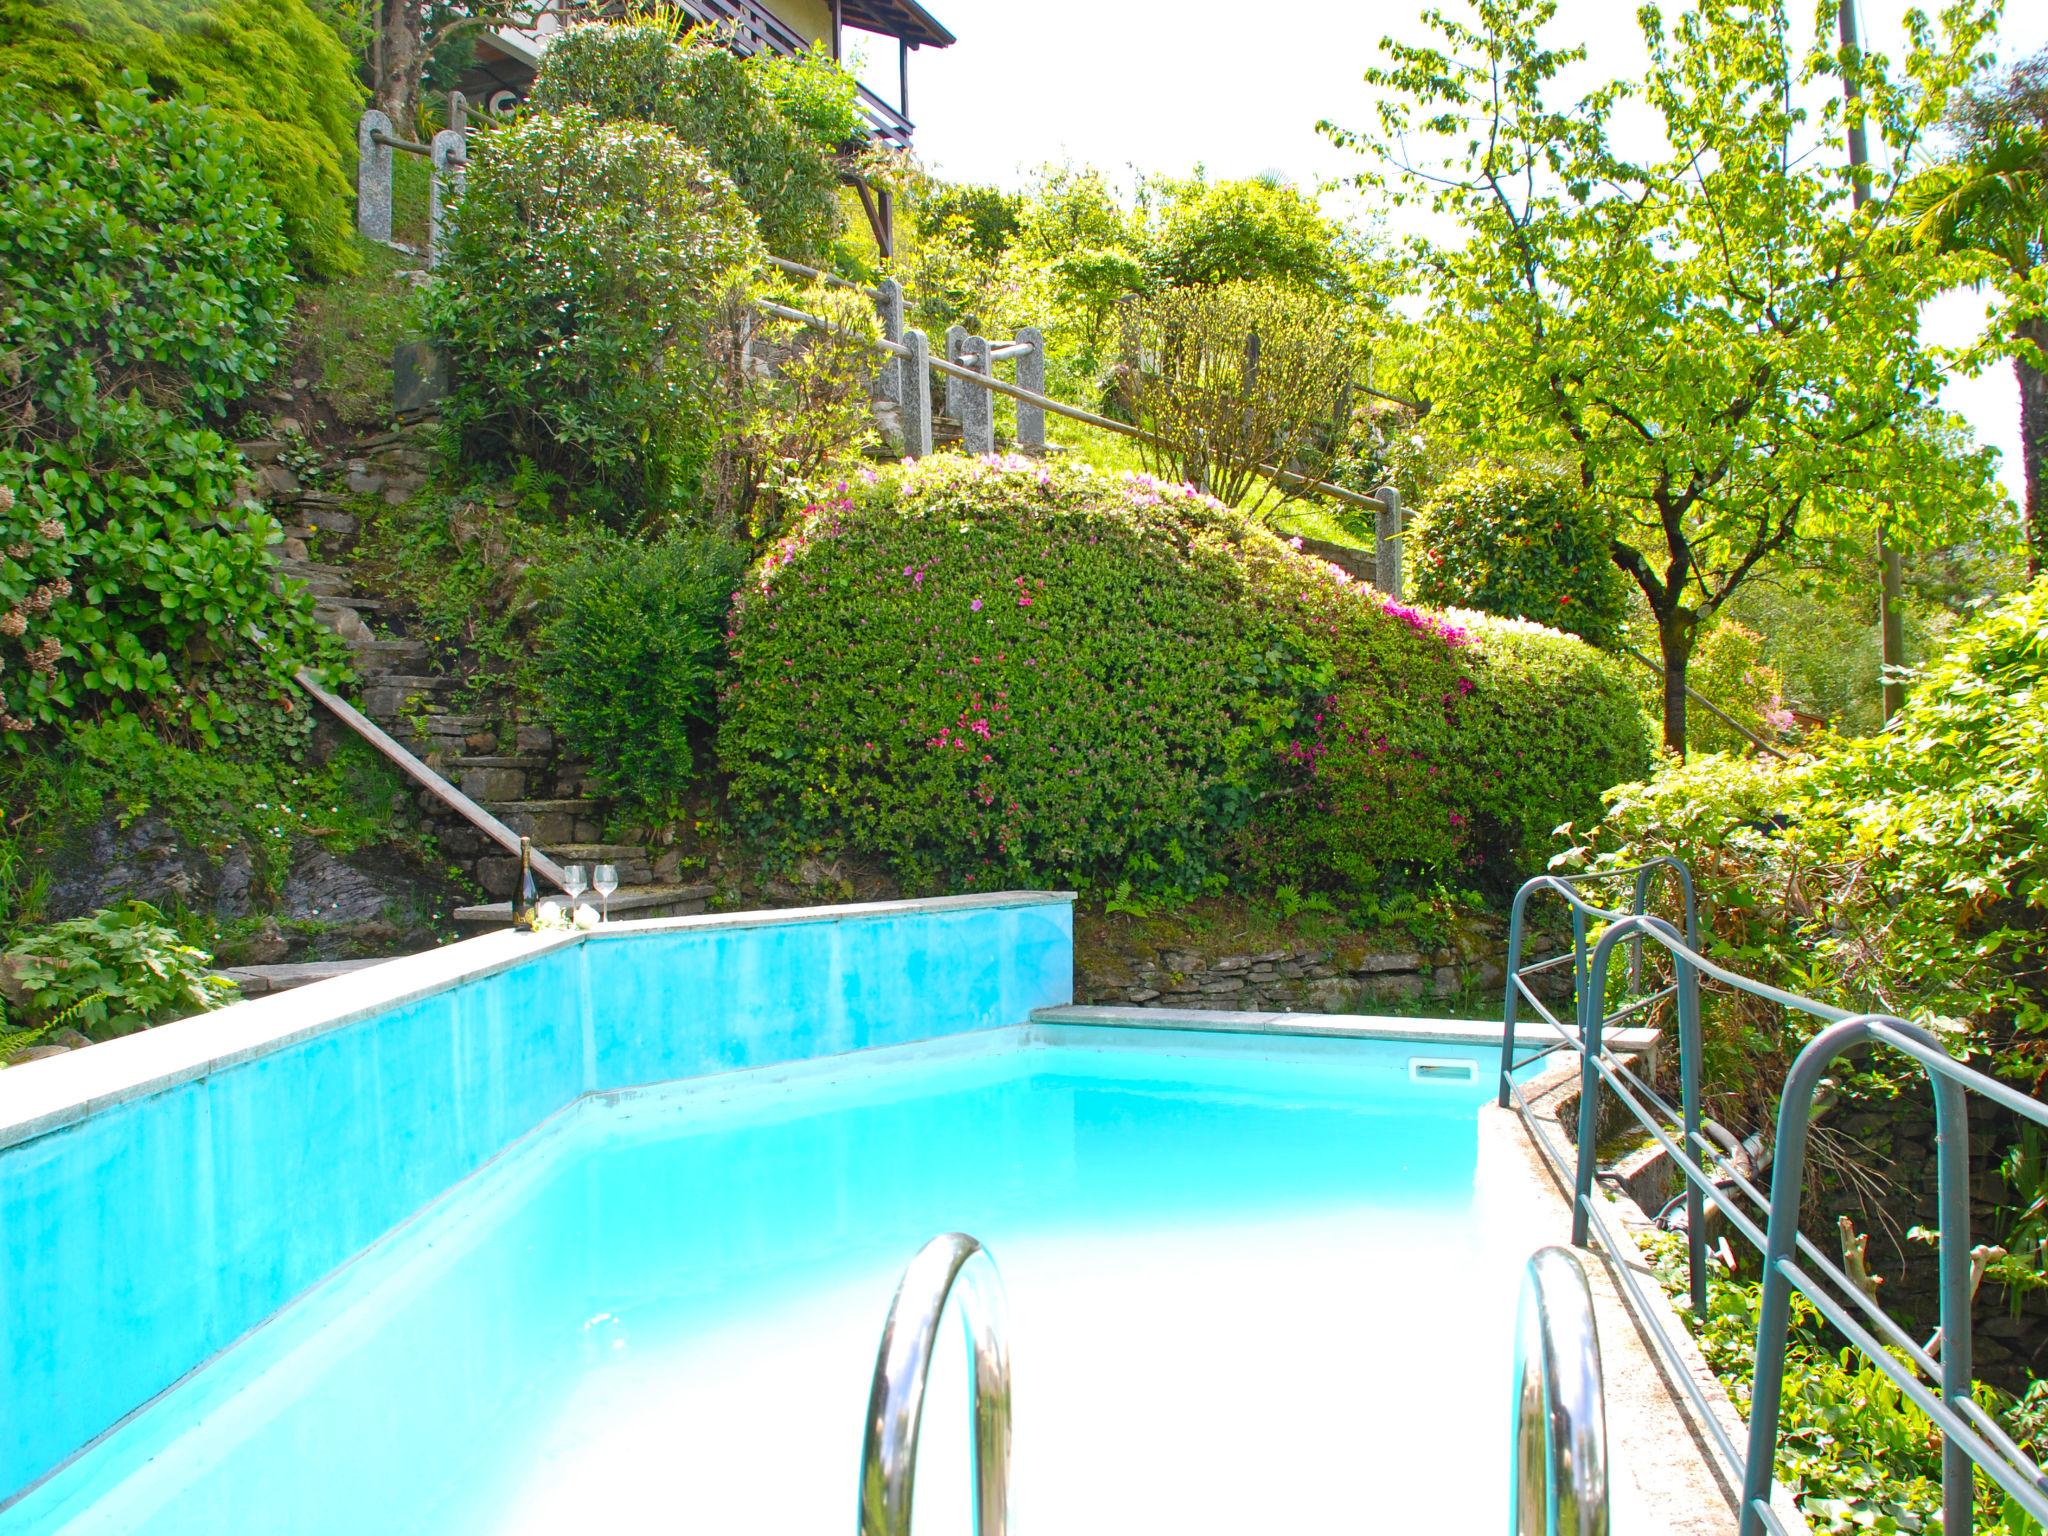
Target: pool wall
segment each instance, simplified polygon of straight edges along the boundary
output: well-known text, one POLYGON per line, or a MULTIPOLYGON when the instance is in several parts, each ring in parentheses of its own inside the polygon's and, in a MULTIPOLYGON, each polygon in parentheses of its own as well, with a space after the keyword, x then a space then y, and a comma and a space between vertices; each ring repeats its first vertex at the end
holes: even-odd
POLYGON ((1056 893, 1012 894, 623 924, 589 935, 494 935, 0 1074, 0 1487, 7 1502, 553 1114, 583 1095, 1020 1024, 1036 1009, 1072 1001, 1072 897, 1056 893))

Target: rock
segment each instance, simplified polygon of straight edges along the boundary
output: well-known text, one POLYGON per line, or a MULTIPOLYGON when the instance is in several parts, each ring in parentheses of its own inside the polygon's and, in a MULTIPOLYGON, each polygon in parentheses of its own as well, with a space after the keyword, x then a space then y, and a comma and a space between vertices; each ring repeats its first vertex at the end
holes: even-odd
POLYGON ((303 538, 288 535, 281 541, 280 550, 283 559, 303 561, 310 559, 309 547, 303 538))
POLYGON ((1142 1004, 1149 1003, 1159 998, 1161 994, 1157 991, 1147 988, 1133 988, 1127 994, 1129 1001, 1135 1004, 1142 1004))
POLYGON ((357 461, 350 464, 346 477, 347 488, 353 493, 366 496, 382 494, 385 488, 385 478, 357 461))
POLYGON ((45 1043, 69 1049, 78 1049, 95 1043, 86 1035, 77 1029, 68 1027, 56 1031, 48 1036, 45 1043))
POLYGON ((519 724, 515 731, 515 746, 518 753, 523 754, 544 755, 553 752, 555 745, 554 731, 542 725, 519 724))
POLYGON ((298 477, 288 466, 277 462, 262 464, 258 476, 258 481, 266 493, 276 496, 293 495, 300 491, 301 487, 298 477))
POLYGON ((48 1043, 26 1046, 8 1056, 5 1061, 11 1066, 68 1054, 72 1047, 48 1043))
POLYGON ((266 465, 276 462, 284 444, 274 438, 261 438, 237 443, 236 447, 247 460, 256 465, 266 465))
POLYGON ((427 409, 442 400, 449 391, 446 357, 437 349, 424 342, 402 342, 394 348, 392 359, 394 411, 403 414, 427 409))
POLYGON ((290 957, 291 945, 273 919, 266 919, 257 931, 232 943, 222 945, 215 956, 216 963, 224 968, 279 963, 290 957))
POLYGON ((1247 985, 1243 978, 1229 978, 1207 982, 1201 985, 1200 990, 1203 995, 1224 995, 1241 991, 1247 985))
POLYGON ((1219 959, 1213 967, 1214 971, 1225 973, 1248 969, 1252 963, 1250 956, 1234 955, 1219 959))

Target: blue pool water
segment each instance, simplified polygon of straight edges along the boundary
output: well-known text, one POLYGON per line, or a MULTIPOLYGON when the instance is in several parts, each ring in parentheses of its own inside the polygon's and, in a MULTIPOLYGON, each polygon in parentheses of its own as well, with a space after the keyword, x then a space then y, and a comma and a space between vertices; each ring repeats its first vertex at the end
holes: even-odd
MULTIPOLYGON (((1495 1531, 1500 1525, 1509 1338, 1523 1237, 1487 1200, 1475 1111, 1488 1092, 1487 1052, 1473 1048, 1034 1026, 722 1075, 576 1103, 2 1513, 0 1532, 300 1533, 815 1532, 851 1524, 862 1413, 881 1322, 902 1264, 932 1234, 960 1228, 984 1239, 1007 1280, 1016 1371, 1016 1527, 1024 1532, 1495 1531), (1472 1060, 1471 1080, 1412 1075, 1423 1055, 1472 1060)), ((930 1404, 920 1482, 920 1536, 965 1528, 964 1385, 951 1334, 930 1404)))

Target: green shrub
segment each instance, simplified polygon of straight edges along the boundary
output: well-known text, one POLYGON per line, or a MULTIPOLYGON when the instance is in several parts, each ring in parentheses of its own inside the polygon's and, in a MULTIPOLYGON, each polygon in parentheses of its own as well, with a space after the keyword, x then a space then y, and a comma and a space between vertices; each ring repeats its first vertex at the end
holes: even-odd
MULTIPOLYGON (((188 401, 201 411, 216 411, 266 378, 277 365, 292 298, 281 225, 242 134, 210 110, 176 102, 154 103, 139 89, 102 98, 91 122, 35 110, 21 91, 0 92, 0 202, 9 212, 0 226, 0 351, 12 356, 37 413, 74 410, 83 367, 95 394, 139 388, 156 404, 188 401)), ((21 426, 37 433, 33 416, 21 426)))
POLYGON ((102 1037, 127 1033, 151 1024, 215 1008, 235 997, 233 984, 209 974, 211 955, 186 943, 153 906, 129 900, 87 916, 56 924, 21 937, 0 959, 0 1048, 17 1049, 50 1030, 69 1026, 102 1037))
POLYGON ((1504 889, 1545 862, 1555 826, 1598 813, 1602 791, 1642 774, 1650 762, 1648 724, 1618 668, 1575 638, 1531 624, 1458 611, 1439 616, 1366 593, 1334 566, 1297 561, 1276 576, 1304 657, 1326 683, 1300 740, 1288 744, 1280 794, 1246 837, 1250 866, 1271 882, 1369 892, 1429 870, 1504 889))
POLYGON ((756 265, 760 249, 731 183, 666 129, 641 123, 604 123, 580 106, 479 135, 456 226, 428 302, 429 324, 450 351, 457 380, 445 414, 469 454, 497 464, 524 458, 599 495, 602 511, 614 517, 671 507, 691 497, 714 435, 703 336, 715 300, 736 276, 756 265))
POLYGON ((693 739, 715 715, 716 677, 731 596, 748 560, 745 544, 670 534, 649 543, 614 543, 570 563, 555 579, 554 616, 541 632, 536 664, 543 708, 557 734, 585 759, 607 788, 662 814, 672 812, 679 796, 694 781, 697 764, 693 739))
POLYGON ((366 96, 348 51, 306 0, 0 0, 0 78, 22 83, 37 101, 60 110, 87 110, 96 98, 124 95, 124 71, 147 80, 154 91, 208 103, 210 133, 229 123, 255 151, 255 163, 269 197, 281 211, 292 259, 315 275, 332 276, 352 271, 358 260, 351 236, 356 122, 366 96))
POLYGON ((218 434, 193 422, 230 404, 275 367, 291 292, 277 220, 234 133, 204 109, 129 92, 100 102, 97 128, 26 109, 19 94, 0 98, 0 270, 11 278, 0 301, 0 348, 15 370, 0 453, 0 726, 16 735, 104 709, 138 709, 212 746, 269 710, 260 679, 280 688, 299 664, 326 653, 306 595, 275 592, 269 547, 280 535, 268 514, 235 503, 243 463, 218 434), (267 635, 268 648, 252 652, 251 629, 267 635))
POLYGON ((1598 860, 1621 865, 1672 852, 1693 865, 1717 950, 1746 972, 1852 1009, 1881 1008, 1942 1029, 1967 1029, 1976 1045, 2034 1073, 2048 1060, 2048 1003, 2040 981, 2048 962, 2048 719, 2039 702, 2048 679, 2048 581, 2041 580, 1976 620, 1911 684, 1906 705, 1883 736, 1830 742, 1790 762, 1698 755, 1618 794, 1587 845, 1598 860))
POLYGON ((1485 465, 1458 473, 1437 488, 1409 533, 1414 591, 1421 601, 1536 621, 1608 647, 1618 639, 1627 610, 1625 579, 1611 558, 1605 521, 1588 509, 1584 497, 1559 476, 1485 465))
MULTIPOLYGON (((735 802, 805 846, 843 843, 888 859, 914 886, 979 888, 1060 881, 1091 888, 1192 892, 1242 877, 1273 885, 1374 892, 1516 858, 1550 807, 1587 808, 1614 773, 1640 765, 1643 727, 1581 645, 1560 635, 1474 639, 1452 624, 1383 600, 1206 497, 1139 477, 1103 478, 1082 467, 940 457, 864 479, 814 507, 752 573, 737 605, 719 745, 735 802), (1599 702, 1579 713, 1634 727, 1610 748, 1571 742, 1563 761, 1531 775, 1528 808, 1518 799, 1526 762, 1485 734, 1549 706, 1536 689, 1565 686, 1599 702)), ((1571 725, 1554 721, 1547 742, 1568 738, 1571 725)))
POLYGON ((702 28, 680 41, 657 22, 576 25, 551 44, 531 98, 534 109, 545 114, 585 107, 601 121, 654 123, 668 128, 729 178, 756 219, 761 240, 778 256, 811 261, 825 255, 840 226, 836 171, 828 157, 844 143, 854 122, 852 79, 822 55, 806 63, 781 63, 764 53, 742 59, 702 28))

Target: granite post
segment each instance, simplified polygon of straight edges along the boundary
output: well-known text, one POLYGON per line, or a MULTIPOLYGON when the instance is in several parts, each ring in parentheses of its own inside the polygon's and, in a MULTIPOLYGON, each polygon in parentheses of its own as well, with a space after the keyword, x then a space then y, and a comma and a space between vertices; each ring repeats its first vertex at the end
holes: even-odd
POLYGON ((366 240, 389 244, 392 232, 392 148, 378 141, 378 136, 390 137, 392 125, 387 115, 372 108, 361 115, 358 126, 358 162, 357 175, 358 231, 366 240))

